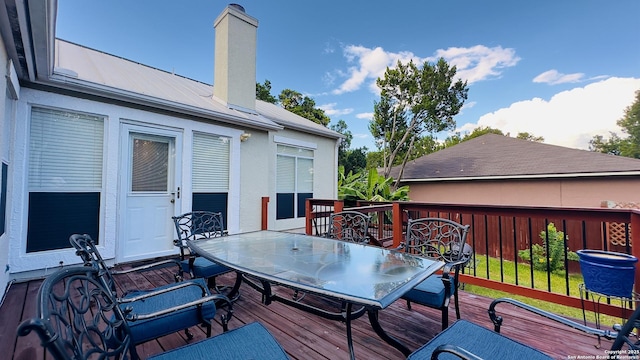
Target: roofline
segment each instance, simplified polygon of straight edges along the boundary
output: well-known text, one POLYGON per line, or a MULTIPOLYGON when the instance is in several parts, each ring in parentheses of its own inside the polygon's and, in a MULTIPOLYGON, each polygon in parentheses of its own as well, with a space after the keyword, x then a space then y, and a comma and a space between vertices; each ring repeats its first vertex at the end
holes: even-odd
POLYGON ((277 124, 271 125, 257 123, 243 117, 228 114, 204 109, 197 107, 165 100, 150 96, 106 86, 71 78, 57 74, 55 74, 49 77, 48 81, 37 81, 31 84, 36 84, 59 89, 67 90, 133 104, 156 108, 214 120, 236 125, 248 127, 261 130, 281 130, 285 127, 277 124))
POLYGON ((569 178, 601 177, 610 176, 640 176, 640 171, 624 171, 620 172, 611 172, 589 173, 556 174, 523 175, 510 175, 488 176, 451 177, 447 178, 433 178, 411 179, 401 179, 399 183, 426 182, 455 181, 484 180, 508 180, 513 179, 517 180, 526 179, 546 179, 569 178))
MULTIPOLYGON (((271 117, 265 117, 282 125, 284 128, 288 128, 308 133, 325 137, 333 139, 343 139, 347 137, 345 135, 336 132, 336 135, 332 136, 330 135, 334 135, 328 132, 316 129, 290 123, 285 121, 279 120, 275 120, 271 117)), ((328 127, 327 130, 331 130, 328 127)))

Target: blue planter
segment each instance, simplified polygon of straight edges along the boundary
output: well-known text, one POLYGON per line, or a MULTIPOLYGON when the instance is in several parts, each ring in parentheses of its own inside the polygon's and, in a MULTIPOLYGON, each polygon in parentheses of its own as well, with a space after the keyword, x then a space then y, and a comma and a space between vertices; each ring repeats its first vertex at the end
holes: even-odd
POLYGON ((577 250, 580 261, 580 266, 584 281, 585 286, 587 290, 610 296, 626 298, 631 298, 632 296, 637 258, 628 254, 596 250, 577 250))

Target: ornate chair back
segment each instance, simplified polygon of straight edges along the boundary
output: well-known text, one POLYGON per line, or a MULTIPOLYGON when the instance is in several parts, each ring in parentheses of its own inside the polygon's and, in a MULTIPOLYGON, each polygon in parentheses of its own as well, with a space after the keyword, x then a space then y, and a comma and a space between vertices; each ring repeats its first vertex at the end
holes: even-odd
POLYGON ((100 280, 99 269, 83 266, 72 266, 58 271, 45 279, 39 291, 36 317, 19 324, 18 333, 22 337, 34 330, 40 338, 42 344, 57 360, 76 359, 118 358, 122 359, 137 358, 124 315, 111 291, 100 280))
POLYGON ((464 258, 469 258, 471 255, 471 248, 466 242, 469 226, 465 225, 443 218, 423 218, 421 219, 409 220, 407 230, 406 240, 404 246, 406 252, 426 257, 435 258, 448 263, 458 262, 464 258))
POLYGON ((369 237, 368 230, 371 220, 370 216, 356 211, 345 211, 331 214, 329 221, 329 230, 326 237, 328 237, 345 241, 365 244, 369 243, 369 237))
POLYGON ((187 240, 192 240, 222 236, 227 234, 224 228, 224 224, 223 217, 221 212, 200 211, 194 211, 177 216, 172 217, 175 227, 178 239, 174 240, 174 244, 180 248, 181 255, 181 259, 185 260, 191 255, 186 243, 187 240))
POLYGON ((98 276, 104 284, 106 288, 111 290, 115 296, 117 296, 116 285, 113 275, 107 266, 96 247, 94 240, 88 234, 72 234, 69 240, 71 244, 76 250, 76 254, 81 258, 86 266, 90 266, 98 270, 98 276))

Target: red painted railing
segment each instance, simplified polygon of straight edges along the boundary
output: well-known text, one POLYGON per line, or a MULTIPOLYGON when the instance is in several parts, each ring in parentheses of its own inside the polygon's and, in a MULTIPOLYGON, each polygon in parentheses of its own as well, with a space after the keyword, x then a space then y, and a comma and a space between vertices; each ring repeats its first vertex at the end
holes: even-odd
MULTIPOLYGON (((431 216, 449 218, 472 227, 467 241, 474 248, 474 256, 486 259, 485 263, 468 269, 468 273, 463 275, 464 282, 542 300, 578 308, 582 306, 581 299, 570 295, 569 287, 578 286, 569 282, 569 273, 580 272, 579 263, 565 260, 565 266, 569 271, 565 273, 566 284, 563 289, 552 289, 551 276, 547 273, 547 287, 542 289, 534 287, 532 280, 528 286, 517 283, 503 282, 503 261, 508 260, 510 264, 524 261, 518 257, 518 250, 530 249, 531 245, 544 242, 539 235, 550 223, 554 223, 557 229, 565 233, 566 244, 570 251, 582 249, 595 249, 628 253, 640 258, 640 247, 632 247, 632 239, 640 239, 640 211, 629 209, 535 207, 423 203, 413 202, 373 203, 361 202, 349 208, 372 214, 371 236, 382 246, 397 247, 403 241, 407 219, 431 216), (500 259, 501 274, 496 278, 489 272, 488 257, 500 259)), ((306 233, 318 236, 326 231, 328 215, 346 207, 343 201, 308 199, 306 209, 306 233)), ((602 303, 599 311, 616 316, 620 316, 620 308, 602 303)), ((636 269, 635 281, 636 287, 640 284, 640 265, 636 269)))

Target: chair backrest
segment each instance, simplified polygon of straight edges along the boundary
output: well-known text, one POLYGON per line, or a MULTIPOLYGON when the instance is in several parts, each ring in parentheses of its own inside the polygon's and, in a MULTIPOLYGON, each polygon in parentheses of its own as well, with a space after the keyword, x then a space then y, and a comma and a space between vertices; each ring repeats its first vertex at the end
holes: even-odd
POLYGON ((471 255, 471 248, 466 242, 467 235, 469 230, 469 225, 463 225, 454 221, 442 218, 422 218, 408 221, 406 238, 404 245, 405 251, 414 254, 427 257, 439 259, 447 263, 459 261, 466 257, 468 259, 471 255))
POLYGON ((199 211, 195 211, 172 217, 178 238, 174 242, 176 246, 180 247, 182 252, 187 248, 186 241, 207 238, 211 238, 226 235, 224 228, 224 220, 221 212, 199 211))
POLYGON ((98 269, 84 266, 72 266, 60 270, 47 277, 42 284, 38 294, 36 316, 20 324, 17 331, 19 336, 27 336, 32 330, 40 337, 41 343, 57 360, 101 359, 114 358, 127 359, 136 357, 128 327, 123 314, 114 296, 99 279, 98 269))
POLYGON ((82 258, 84 265, 92 267, 98 270, 98 276, 108 289, 109 289, 113 292, 114 296, 117 296, 116 285, 113 275, 104 261, 96 247, 94 240, 88 234, 72 234, 69 240, 71 244, 76 250, 76 255, 82 258))
POLYGON ((360 212, 354 211, 344 211, 336 213, 330 215, 329 224, 329 229, 327 236, 331 238, 357 243, 369 243, 369 237, 368 230, 371 220, 370 216, 360 212))

